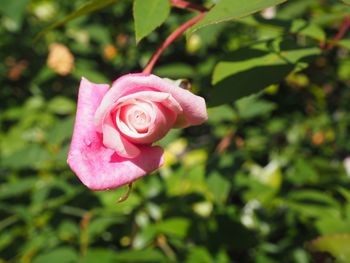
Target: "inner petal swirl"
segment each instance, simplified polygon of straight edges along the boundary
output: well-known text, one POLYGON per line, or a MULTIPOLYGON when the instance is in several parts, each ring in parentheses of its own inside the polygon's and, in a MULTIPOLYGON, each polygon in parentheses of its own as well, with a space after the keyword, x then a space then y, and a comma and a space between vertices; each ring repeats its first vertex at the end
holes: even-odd
POLYGON ((156 113, 154 108, 155 106, 151 101, 139 100, 134 100, 128 103, 123 103, 123 105, 119 106, 116 111, 116 123, 118 127, 121 132, 128 136, 133 136, 139 137, 148 132, 151 125, 155 118, 156 113))
POLYGON ((133 107, 129 107, 126 111, 125 116, 126 114, 126 122, 129 128, 134 130, 140 133, 146 133, 148 130, 149 125, 151 120, 151 118, 148 112, 145 111, 141 108, 136 105, 133 107))

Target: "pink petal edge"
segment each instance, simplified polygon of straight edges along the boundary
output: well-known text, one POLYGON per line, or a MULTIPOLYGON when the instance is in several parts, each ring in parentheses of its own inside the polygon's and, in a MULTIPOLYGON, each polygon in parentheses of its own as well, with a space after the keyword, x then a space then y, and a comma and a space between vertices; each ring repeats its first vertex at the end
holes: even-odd
POLYGON ((148 88, 155 89, 161 92, 170 93, 177 102, 179 103, 183 110, 183 114, 178 116, 181 121, 177 127, 182 128, 192 125, 200 125, 208 119, 205 101, 202 97, 195 95, 189 91, 181 88, 166 80, 152 74, 148 75, 137 73, 131 73, 121 77, 114 81, 111 88, 102 101, 95 114, 95 123, 98 127, 102 127, 103 118, 108 110, 109 105, 115 103, 118 99, 131 93, 135 90, 138 92, 148 88))
POLYGON ((95 111, 100 104, 102 99, 109 89, 109 86, 104 84, 95 84, 90 82, 86 79, 82 78, 79 90, 77 111, 73 136, 68 156, 67 162, 71 169, 73 170, 84 185, 93 190, 104 190, 116 188, 128 184, 137 179, 155 170, 161 166, 164 161, 163 149, 157 146, 153 147, 147 146, 140 146, 140 153, 135 159, 129 159, 119 156, 114 150, 106 148, 103 144, 102 139, 102 134, 96 131, 94 120, 95 111))

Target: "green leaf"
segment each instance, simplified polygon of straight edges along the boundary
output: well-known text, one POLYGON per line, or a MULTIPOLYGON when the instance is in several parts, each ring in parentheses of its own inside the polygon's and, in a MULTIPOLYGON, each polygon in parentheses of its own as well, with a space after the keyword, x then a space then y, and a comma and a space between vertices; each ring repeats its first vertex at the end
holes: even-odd
POLYGON ((264 9, 281 3, 287 0, 251 0, 247 1, 233 0, 222 0, 214 6, 202 20, 195 25, 190 29, 190 34, 201 28, 205 26, 218 23, 240 18, 254 13, 260 11, 264 9))
POLYGON ((290 30, 292 34, 293 33, 294 33, 302 35, 318 40, 322 42, 325 41, 326 37, 325 33, 322 29, 322 28, 317 25, 301 19, 297 19, 292 22, 290 30))
POLYGON ((85 59, 80 59, 76 61, 76 68, 73 72, 72 75, 78 80, 80 80, 82 76, 83 76, 91 81, 95 83, 109 83, 110 80, 103 74, 103 72, 96 71, 95 69, 98 65, 96 63, 85 59))
POLYGON ((181 133, 181 130, 179 129, 171 129, 168 134, 159 141, 158 140, 158 144, 164 147, 168 146, 169 144, 177 139, 181 133))
POLYGON ((342 0, 345 4, 350 5, 350 0, 342 0))
MULTIPOLYGON (((79 237, 80 232, 79 225, 70 220, 63 220, 63 221, 59 226, 57 233, 60 239, 66 241, 74 240, 74 239, 79 237)), ((45 201, 41 202, 44 203, 45 203, 45 201)), ((38 190, 37 192, 39 192, 38 190)))
POLYGON ((16 237, 15 234, 14 234, 10 232, 6 233, 7 232, 2 232, 2 235, 0 237, 0 250, 4 251, 2 250, 7 247, 7 246, 11 244, 16 237))
POLYGON ((320 219, 328 218, 326 219, 335 218, 339 218, 340 215, 339 210, 339 205, 336 200, 334 200, 331 196, 324 192, 312 190, 300 190, 292 192, 287 195, 287 200, 288 205, 291 209, 296 211, 297 213, 306 217, 312 217, 320 219))
POLYGON ((162 233, 169 235, 178 237, 182 238, 186 236, 190 223, 191 222, 187 219, 183 218, 171 218, 159 223, 157 226, 157 230, 162 233))
POLYGON ((116 255, 114 263, 115 262, 125 262, 123 263, 132 262, 148 262, 146 263, 153 262, 167 262, 164 257, 162 253, 156 250, 147 249, 143 250, 138 251, 138 250, 121 251, 116 255))
POLYGON ((265 88, 282 80, 293 70, 299 70, 307 66, 306 62, 311 58, 319 54, 321 49, 314 47, 308 47, 302 48, 290 46, 290 43, 286 42, 281 43, 278 47, 273 47, 274 43, 265 42, 266 47, 253 46, 249 48, 243 48, 236 51, 232 54, 230 60, 222 61, 216 65, 212 78, 212 84, 216 87, 209 101, 210 106, 213 106, 234 101, 240 98, 260 91, 265 88))
POLYGON ((166 181, 167 187, 167 191, 169 196, 183 195, 194 193, 205 193, 207 190, 207 186, 204 180, 204 167, 200 163, 199 159, 203 158, 199 152, 195 153, 196 157, 191 152, 185 155, 183 163, 190 163, 197 164, 190 168, 192 169, 186 170, 185 168, 179 169, 176 173, 172 173, 166 181), (191 158, 193 160, 187 160, 191 158))
POLYGON ((195 73, 194 69, 190 66, 188 64, 182 63, 175 63, 167 65, 158 67, 154 70, 155 74, 161 77, 171 78, 176 79, 180 79, 188 77, 192 77, 195 73))
POLYGON ((118 222, 114 217, 101 217, 93 220, 92 221, 89 225, 88 231, 89 237, 90 240, 94 240, 96 237, 100 236, 105 232, 107 231, 108 227, 109 227, 118 222))
POLYGON ((215 84, 228 77, 239 72, 243 72, 251 69, 255 67, 264 66, 290 65, 294 68, 294 64, 303 58, 309 56, 315 55, 319 53, 319 48, 309 47, 311 48, 304 48, 292 50, 278 51, 273 51, 269 52, 259 51, 263 53, 261 53, 257 50, 238 50, 237 53, 241 53, 243 57, 242 51, 245 51, 248 56, 254 54, 254 51, 256 56, 247 58, 241 57, 241 61, 234 60, 226 62, 219 62, 214 71, 213 76, 212 83, 215 84), (248 51, 250 54, 248 55, 248 51))
POLYGON ((72 248, 66 247, 61 247, 63 248, 58 248, 54 250, 38 256, 31 262, 36 263, 44 263, 48 262, 53 263, 64 263, 77 262, 78 258, 78 256, 76 252, 72 248))
MULTIPOLYGON (((305 159, 301 158, 297 158, 294 162, 293 166, 287 171, 287 179, 292 182, 296 185, 313 184, 317 183, 319 179, 319 176, 317 172, 310 162, 307 162, 305 159)), ((296 134, 296 131, 292 133, 296 134)))
POLYGON ((208 263, 214 262, 214 261, 207 249, 203 247, 196 247, 192 249, 191 249, 187 259, 186 262, 187 263, 193 263, 197 262, 208 263))
POLYGON ((136 234, 135 238, 133 240, 132 244, 133 248, 138 249, 143 249, 147 246, 156 238, 157 232, 157 231, 154 225, 148 225, 136 234))
POLYGON ((134 3, 133 12, 135 24, 135 28, 136 40, 138 42, 143 38, 149 34, 158 27, 165 21, 169 14, 170 10, 170 4, 168 0, 135 0, 134 3))
POLYGON ((259 99, 257 95, 250 95, 252 96, 245 97, 236 101, 236 105, 238 112, 240 118, 245 119, 252 119, 252 118, 268 114, 276 108, 276 104, 273 103, 269 101, 261 99, 259 99))
POLYGON ((321 262, 334 262, 334 261, 326 261, 327 258, 331 260, 332 256, 336 258, 336 262, 341 263, 346 263, 350 262, 350 234, 338 234, 336 235, 330 235, 321 237, 311 242, 308 248, 314 254, 318 253, 318 258, 320 259, 319 251, 320 252, 331 254, 332 255, 322 254, 324 261, 321 262))
POLYGON ((67 98, 63 96, 56 96, 58 97, 54 97, 48 104, 48 110, 53 113, 65 115, 66 114, 72 113, 74 112, 76 107, 75 102, 74 102, 68 98, 67 98))
POLYGON ((72 134, 74 123, 74 118, 75 117, 71 116, 67 118, 54 124, 47 134, 47 141, 51 144, 60 144, 65 140, 70 138, 72 134))
POLYGON ((300 191, 295 191, 291 192, 288 196, 288 199, 295 201, 302 202, 308 204, 314 204, 322 206, 329 206, 338 207, 338 204, 333 198, 323 191, 324 192, 312 190, 298 190, 300 191))
POLYGON ((2 3, 0 6, 0 12, 8 16, 18 23, 19 23, 22 21, 25 10, 26 7, 29 0, 18 0, 14 1, 10 0, 4 0, 6 1, 2 1, 2 3))
POLYGON ((334 234, 338 234, 346 232, 350 229, 350 219, 345 220, 347 219, 340 217, 324 217, 318 220, 317 220, 315 224, 320 233, 325 235, 334 234))
POLYGON ((338 190, 339 192, 347 201, 348 202, 350 202, 350 191, 348 189, 341 187, 340 186, 338 190))
POLYGON ((228 196, 231 186, 229 181, 218 173, 214 172, 208 177, 207 182, 209 190, 212 192, 215 202, 220 203, 224 203, 226 200, 228 196))
POLYGON ((263 35, 266 35, 266 32, 269 32, 269 35, 281 35, 287 32, 301 36, 303 36, 320 41, 324 41, 326 37, 324 30, 317 24, 312 21, 308 21, 301 19, 289 20, 283 19, 279 19, 263 20, 258 16, 249 16, 239 20, 240 23, 257 28, 261 31, 263 35))
POLYGON ((315 4, 315 0, 304 0, 300 1, 289 1, 288 4, 284 5, 278 10, 277 15, 276 13, 277 18, 286 19, 290 19, 292 20, 300 17, 300 14, 304 13, 315 4))
POLYGON ((3 158, 2 157, 1 164, 2 166, 14 169, 20 169, 32 167, 32 168, 36 167, 41 167, 45 165, 47 165, 48 160, 50 159, 50 155, 46 148, 44 148, 37 144, 32 144, 22 149, 15 152, 10 155, 3 158))
POLYGON ((228 121, 233 121, 237 116, 236 112, 228 105, 219 105, 221 106, 209 108, 208 111, 208 117, 209 115, 208 122, 211 124, 215 125, 221 122, 228 121))
POLYGON ((58 21, 48 27, 42 31, 35 37, 34 42, 36 41, 40 38, 45 34, 53 29, 54 29, 67 23, 68 22, 81 16, 86 15, 93 12, 104 8, 110 5, 115 3, 117 0, 95 0, 90 2, 89 2, 81 7, 77 10, 58 21))
POLYGON ((350 50, 350 40, 348 39, 344 39, 340 40, 337 44, 339 46, 345 48, 345 49, 350 50))
POLYGON ((111 250, 105 249, 89 249, 84 257, 85 258, 80 259, 79 262, 80 263, 93 263, 98 262, 111 263, 115 262, 116 258, 118 254, 111 250))
POLYGON ((30 191, 33 187, 37 179, 33 178, 24 178, 16 182, 6 183, 2 183, 0 186, 0 200, 6 198, 17 197, 25 193, 30 191))

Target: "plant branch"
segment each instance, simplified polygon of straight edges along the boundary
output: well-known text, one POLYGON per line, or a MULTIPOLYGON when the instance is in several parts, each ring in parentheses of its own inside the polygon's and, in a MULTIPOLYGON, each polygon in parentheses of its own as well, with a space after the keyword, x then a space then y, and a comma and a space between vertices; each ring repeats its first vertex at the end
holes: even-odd
POLYGON ((166 49, 169 46, 179 37, 189 28, 195 24, 203 18, 206 14, 206 12, 203 12, 198 15, 185 23, 178 28, 167 37, 167 38, 158 49, 152 57, 146 66, 143 72, 143 73, 150 74, 152 71, 155 64, 161 55, 166 49))
POLYGON ((337 34, 336 35, 333 40, 332 39, 328 45, 326 44, 321 45, 321 48, 327 49, 329 50, 335 47, 342 38, 343 38, 346 33, 350 28, 350 19, 348 15, 345 15, 343 21, 343 22, 339 29, 337 34))
POLYGON ((182 0, 171 0, 171 5, 178 8, 184 9, 188 9, 194 11, 205 12, 209 10, 205 7, 197 4, 192 3, 182 0))

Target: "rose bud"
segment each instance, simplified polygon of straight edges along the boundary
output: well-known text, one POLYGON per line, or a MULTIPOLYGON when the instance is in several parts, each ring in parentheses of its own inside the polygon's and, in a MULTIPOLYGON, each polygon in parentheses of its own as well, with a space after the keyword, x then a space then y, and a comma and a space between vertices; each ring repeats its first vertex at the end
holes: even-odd
POLYGON ((164 137, 171 128, 183 128, 193 125, 199 125, 207 120, 206 104, 203 98, 195 95, 188 91, 177 86, 175 82, 154 75, 138 74, 129 74, 119 78, 113 83, 111 88, 104 84, 94 84, 83 78, 80 84, 76 117, 73 135, 67 161, 70 167, 87 187, 94 190, 103 190, 115 188, 128 184, 160 167, 164 160, 162 147, 151 145, 164 137))

